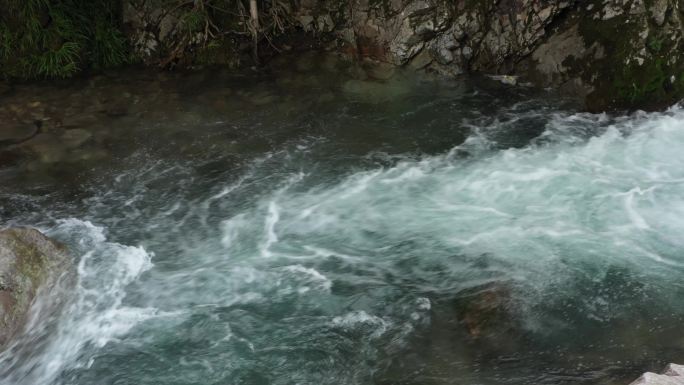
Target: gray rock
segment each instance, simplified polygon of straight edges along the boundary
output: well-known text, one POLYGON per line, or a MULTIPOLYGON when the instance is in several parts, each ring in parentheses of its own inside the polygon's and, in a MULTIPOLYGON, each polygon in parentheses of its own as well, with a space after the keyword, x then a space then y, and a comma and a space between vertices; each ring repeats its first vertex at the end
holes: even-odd
POLYGON ((333 30, 335 26, 335 24, 332 18, 328 13, 324 15, 317 18, 317 26, 319 31, 324 32, 329 32, 333 30))
POLYGON ((408 64, 409 68, 417 70, 423 69, 430 65, 433 60, 431 56, 427 51, 423 51, 412 59, 408 64))
POLYGON ((300 24, 305 31, 312 31, 313 27, 313 25, 314 17, 310 15, 302 15, 297 18, 300 24))
POLYGON ((22 332, 30 307, 37 296, 42 292, 49 293, 56 285, 69 281, 72 271, 72 260, 64 246, 50 239, 35 229, 25 228, 8 228, 0 231, 0 347, 6 346, 11 338, 22 332))
POLYGON ((638 379, 629 385, 684 385, 684 365, 669 364, 664 371, 663 374, 657 374, 649 372, 645 373, 638 379))
POLYGON ((651 6, 650 11, 651 12, 654 20, 658 26, 662 26, 666 19, 666 14, 669 8, 668 0, 657 0, 653 2, 652 8, 651 6))
POLYGON ((517 76, 507 75, 489 75, 490 78, 494 80, 498 81, 504 84, 512 86, 516 86, 518 83, 518 78, 517 76))

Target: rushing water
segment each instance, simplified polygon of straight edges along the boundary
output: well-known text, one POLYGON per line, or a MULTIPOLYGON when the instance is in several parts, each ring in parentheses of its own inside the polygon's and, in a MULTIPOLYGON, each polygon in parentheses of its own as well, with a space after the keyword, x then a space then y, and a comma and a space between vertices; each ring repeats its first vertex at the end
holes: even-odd
POLYGON ((502 88, 487 82, 447 82, 398 74, 386 81, 364 80, 363 67, 308 57, 271 73, 237 76, 208 71, 185 75, 126 73, 82 81, 69 87, 23 86, 4 103, 41 105, 64 121, 82 116, 93 136, 75 146, 36 145, 43 156, 0 156, 0 220, 5 224, 33 225, 71 246, 79 276, 58 319, 32 319, 31 330, 0 356, 0 384, 71 384, 617 384, 671 361, 684 361, 684 109, 619 117, 577 113, 565 102, 523 89, 502 88))

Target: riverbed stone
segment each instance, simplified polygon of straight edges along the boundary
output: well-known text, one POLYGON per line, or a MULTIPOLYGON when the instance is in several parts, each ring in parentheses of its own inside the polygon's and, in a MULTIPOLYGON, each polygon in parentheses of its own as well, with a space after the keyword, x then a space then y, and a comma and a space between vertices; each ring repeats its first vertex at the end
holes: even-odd
POLYGON ((93 134, 89 131, 84 129, 71 129, 66 131, 61 135, 60 140, 68 149, 76 148, 80 146, 92 138, 93 134))
POLYGON ((38 128, 35 124, 19 122, 8 122, 0 126, 0 146, 6 145, 17 144, 25 141, 35 136, 38 132, 38 128))
POLYGON ((46 293, 60 281, 69 275, 72 260, 65 246, 45 236, 36 229, 16 227, 0 230, 0 348, 6 346, 12 337, 21 332, 27 319, 28 312, 33 301, 41 290, 46 293))
POLYGON ((65 145, 55 133, 40 133, 31 139, 22 143, 20 147, 35 155, 44 163, 55 163, 61 161, 65 156, 67 149, 65 145))
POLYGON ((509 311, 511 304, 511 290, 506 284, 487 284, 464 291, 455 303, 457 310, 457 316, 460 322, 465 328, 469 336, 473 338, 480 338, 496 336, 500 334, 509 332, 514 329, 509 311))

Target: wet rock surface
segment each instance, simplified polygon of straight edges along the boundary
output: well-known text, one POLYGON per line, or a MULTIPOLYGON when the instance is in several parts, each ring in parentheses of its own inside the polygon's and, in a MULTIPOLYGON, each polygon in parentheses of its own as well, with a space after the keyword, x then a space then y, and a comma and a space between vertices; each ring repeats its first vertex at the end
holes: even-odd
POLYGON ((586 108, 592 111, 621 108, 659 108, 673 104, 684 95, 684 15, 680 2, 673 0, 646 2, 642 0, 624 0, 583 2, 568 0, 541 1, 529 0, 499 1, 475 1, 412 0, 387 2, 355 1, 348 7, 338 7, 335 1, 310 2, 299 12, 315 18, 330 14, 336 22, 334 31, 343 50, 355 55, 452 76, 472 72, 500 75, 519 75, 536 86, 556 88, 585 102, 586 108))
POLYGON ((515 324, 514 318, 511 311, 514 306, 511 299, 512 297, 511 289, 504 284, 490 284, 467 290, 459 296, 455 303, 457 317, 459 321, 465 328, 469 336, 476 339, 486 337, 490 338, 500 336, 506 333, 514 332, 520 326, 515 324))
POLYGON ((68 271, 71 265, 71 260, 65 247, 42 234, 37 230, 29 228, 8 228, 0 231, 0 347, 5 346, 14 335, 21 332, 27 319, 27 312, 40 290, 49 292, 68 271))
POLYGON ((665 369, 662 374, 646 373, 635 381, 630 384, 632 385, 684 385, 684 365, 669 364, 665 369))

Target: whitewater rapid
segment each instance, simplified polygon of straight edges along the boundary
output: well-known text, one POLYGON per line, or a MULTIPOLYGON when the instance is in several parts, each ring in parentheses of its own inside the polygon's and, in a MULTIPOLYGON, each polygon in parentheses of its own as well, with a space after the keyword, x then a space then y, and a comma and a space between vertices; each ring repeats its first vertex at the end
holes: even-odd
MULTIPOLYGON (((627 117, 553 112, 547 116, 543 133, 524 146, 504 148, 497 141, 509 124, 498 120, 473 128, 470 137, 444 154, 393 156, 371 151, 363 162, 347 167, 325 165, 329 142, 312 137, 252 159, 237 178, 204 182, 192 164, 151 162, 119 174, 113 185, 97 186, 81 218, 61 218, 40 224, 46 233, 68 244, 77 260, 78 280, 58 320, 39 321, 51 325, 49 334, 31 333, 0 355, 0 382, 4 385, 291 383, 346 384, 383 383, 377 378, 410 350, 415 337, 423 344, 451 299, 482 285, 504 283, 511 291, 512 316, 532 342, 516 350, 525 361, 539 345, 539 358, 565 345, 581 350, 572 337, 586 331, 596 345, 623 337, 605 332, 640 315, 633 325, 653 325, 655 332, 670 332, 684 314, 684 155, 684 108, 674 107, 663 113, 638 113, 627 117)), ((417 366, 439 378, 459 374, 475 382, 461 355, 458 371, 426 362, 417 366)), ((675 351, 680 335, 660 351, 675 351)), ((606 352, 606 365, 621 358, 606 352)), ((530 383, 523 374, 511 383, 530 383)))

